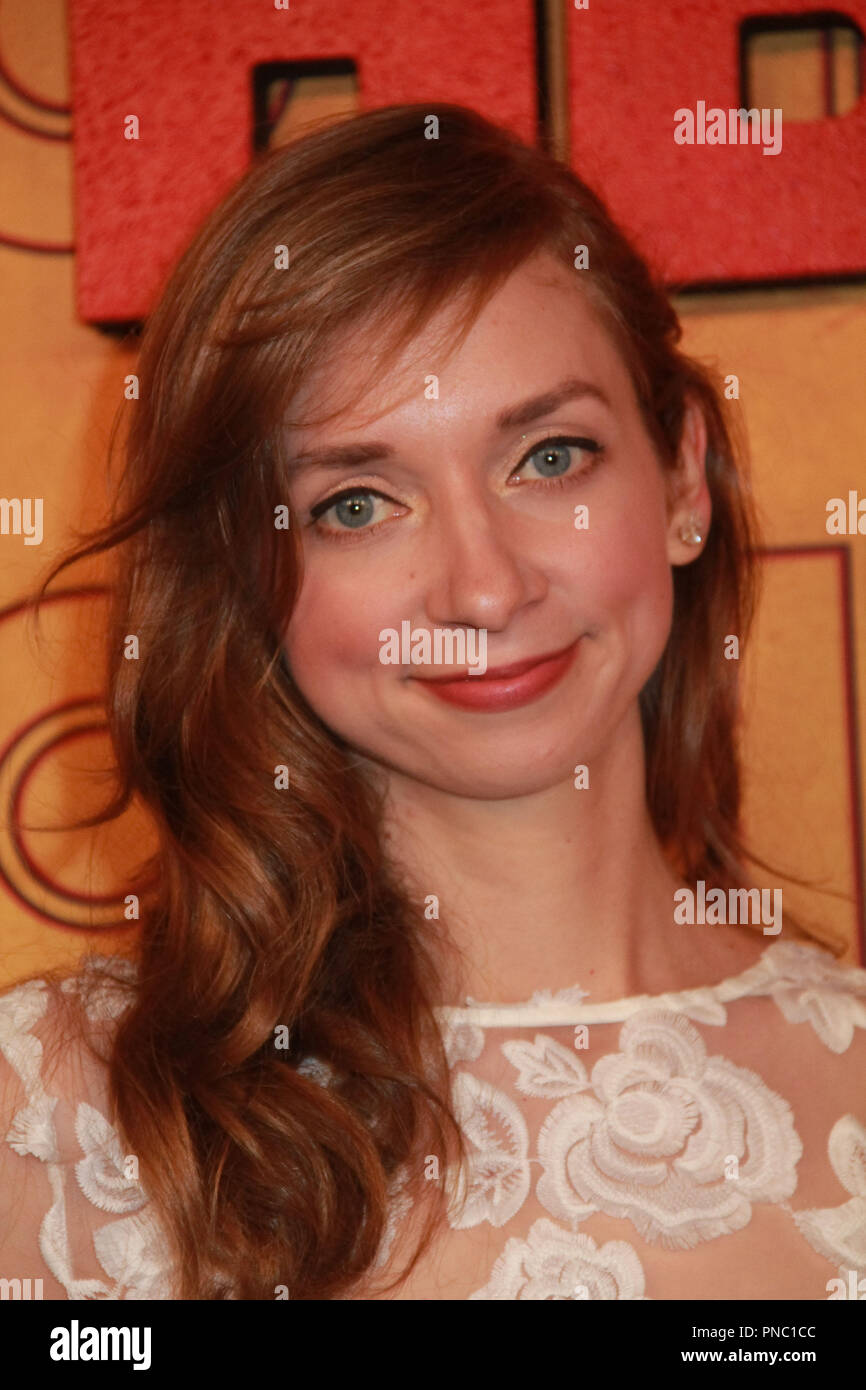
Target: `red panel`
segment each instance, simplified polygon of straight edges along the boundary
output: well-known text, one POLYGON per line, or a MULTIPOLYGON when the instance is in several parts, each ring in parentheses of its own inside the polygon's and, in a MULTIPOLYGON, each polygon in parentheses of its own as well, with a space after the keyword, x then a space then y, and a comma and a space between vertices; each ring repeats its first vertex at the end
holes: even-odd
MULTIPOLYGON (((673 140, 677 108, 739 108, 739 31, 742 20, 759 16, 813 14, 821 9, 813 0, 716 0, 702 5, 690 0, 592 0, 585 11, 564 0, 569 16, 570 130, 573 168, 602 192, 611 209, 636 236, 670 283, 764 280, 860 272, 866 268, 866 101, 847 115, 811 122, 782 122, 782 151, 766 156, 758 144, 679 145, 673 140)), ((852 0, 839 9, 866 31, 866 0, 852 0)))
POLYGON ((535 139, 534 18, 532 0, 364 0, 291 0, 289 10, 277 10, 269 0, 72 0, 70 15, 72 52, 79 314, 88 321, 130 320, 146 316, 163 276, 199 222, 250 162, 252 117, 251 70, 257 63, 342 57, 355 60, 361 110, 402 102, 455 102, 479 109, 530 142, 535 139), (123 121, 131 113, 140 119, 140 140, 123 139, 123 121))

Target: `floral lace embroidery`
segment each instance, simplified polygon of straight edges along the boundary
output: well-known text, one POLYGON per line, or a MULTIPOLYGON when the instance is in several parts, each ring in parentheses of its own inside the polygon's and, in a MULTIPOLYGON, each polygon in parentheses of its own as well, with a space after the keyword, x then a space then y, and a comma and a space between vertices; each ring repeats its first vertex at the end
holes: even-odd
MULTIPOLYGON (((573 1224, 595 1211, 630 1219, 645 1240, 673 1248, 687 1248, 741 1228, 750 1220, 753 1201, 781 1203, 819 1254, 857 1271, 866 1265, 866 1129, 851 1115, 841 1118, 832 1130, 828 1147, 832 1167, 853 1200, 837 1208, 794 1213, 786 1200, 796 1190, 796 1167, 804 1150, 789 1105, 750 1070, 710 1056, 687 1014, 715 1023, 726 1021, 726 1011, 712 989, 659 996, 628 1020, 620 1033, 620 1052, 599 1057, 589 1078, 579 1057, 549 1036, 504 1042, 500 1049, 517 1071, 516 1088, 531 1097, 561 1098, 539 1131, 537 1198, 552 1214, 573 1224), (677 1015, 664 1008, 684 1003, 688 1007, 677 1015)), ((777 942, 748 973, 731 983, 730 998, 768 993, 789 1022, 809 1022, 824 1045, 838 1054, 849 1048, 855 1027, 866 1027, 866 970, 844 967, 811 947, 777 942)), ((472 1298, 562 1297, 562 1274, 577 1233, 536 1221, 526 1241, 509 1240, 488 1281, 472 1298)), ((444 1010, 443 1024, 449 1060, 475 1059, 483 1047, 484 1030, 461 1010, 444 1010)), ((471 1153, 468 1186, 474 1193, 475 1220, 485 1220, 484 1187, 496 1178, 497 1143, 471 1153)), ((492 1134, 489 1118, 500 1106, 503 1122, 512 1104, 506 1093, 488 1086, 484 1095, 486 1124, 465 1120, 481 1136, 492 1134)), ((504 1006, 510 1023, 546 1005, 557 1005, 561 998, 539 991, 524 1005, 504 1006)), ((466 1073, 456 1078, 464 1100, 470 1096, 466 1073)), ((511 1156, 523 1164, 526 1153, 511 1156)))
POLYGON ((501 1227, 520 1209, 530 1189, 529 1138, 526 1122, 517 1104, 499 1089, 467 1072, 458 1072, 451 1085, 454 1111, 466 1140, 469 1153, 469 1167, 453 1165, 448 1177, 451 1202, 449 1221, 454 1229, 472 1227, 487 1219, 494 1227, 501 1227))
MULTIPOLYGON (((75 1108, 75 1132, 84 1156, 75 1165, 75 1176, 85 1197, 98 1208, 116 1213, 136 1213, 102 1226, 93 1233, 93 1245, 99 1263, 112 1282, 75 1278, 69 1244, 66 1189, 67 1165, 60 1161, 54 1118, 58 1098, 47 1095, 41 1077, 43 1043, 29 1031, 45 1014, 48 998, 43 980, 23 983, 0 999, 0 1050, 21 1079, 28 1102, 16 1113, 5 1138, 21 1157, 30 1154, 45 1163, 53 1200, 39 1230, 39 1246, 47 1267, 72 1299, 169 1298, 170 1291, 164 1241, 152 1213, 143 1209, 148 1201, 142 1187, 124 1176, 122 1147, 115 1129, 96 1108, 82 1101, 75 1108)), ((94 1020, 118 1017, 125 993, 107 978, 85 995, 87 1015, 94 1020)), ((62 982, 63 992, 74 992, 91 983, 89 968, 98 968, 101 957, 88 962, 81 977, 62 982)))
MULTIPOLYGON (((501 1228, 520 1210, 531 1190, 531 1164, 541 1166, 535 1195, 566 1227, 546 1218, 535 1221, 525 1239, 508 1239, 485 1284, 471 1299, 645 1298, 644 1273, 635 1250, 625 1241, 595 1242, 577 1227, 596 1211, 628 1218, 647 1241, 683 1249, 744 1227, 756 1202, 780 1203, 815 1250, 845 1270, 866 1271, 866 1128, 851 1114, 838 1119, 829 1136, 828 1157, 850 1200, 837 1207, 794 1212, 786 1199, 793 1195, 802 1146, 789 1104, 769 1089, 757 1074, 708 1052, 693 1023, 725 1024, 727 1001, 768 995, 790 1023, 808 1022, 829 1051, 846 1052, 857 1027, 866 1027, 866 970, 841 966, 820 948, 775 942, 754 967, 716 986, 592 1005, 578 986, 555 992, 540 990, 521 1006, 478 1005, 438 1011, 452 1077, 454 1107, 468 1143, 468 1171, 449 1172, 449 1222, 457 1230, 487 1222, 501 1228), (502 1090, 458 1067, 479 1059, 487 1041, 482 1022, 538 1022, 553 1024, 591 1019, 623 1022, 618 1051, 598 1058, 589 1074, 580 1058, 549 1036, 504 1042, 500 1049, 516 1071, 516 1090, 555 1102, 539 1132, 537 1158, 530 1157, 528 1128, 519 1106, 502 1090), (738 1182, 727 1182, 727 1170, 735 1159, 738 1182)), ((42 1044, 31 1031, 47 1011, 46 982, 35 980, 0 996, 0 1049, 23 1083, 27 1099, 4 1136, 14 1151, 45 1163, 53 1200, 40 1228, 39 1244, 47 1265, 72 1298, 169 1298, 172 1293, 164 1242, 141 1185, 125 1178, 119 1135, 98 1109, 82 1101, 75 1110, 75 1131, 84 1156, 74 1165, 78 1187, 90 1203, 119 1217, 94 1232, 94 1251, 109 1281, 75 1278, 69 1246, 65 1186, 68 1165, 60 1163, 54 1117, 57 1101, 41 1083, 42 1044)), ((96 957, 61 989, 80 993, 90 1019, 119 1018, 136 974, 133 963, 96 957), (120 982, 100 976, 108 964, 120 982)), ((388 1227, 376 1265, 383 1265, 403 1219, 412 1207, 399 1176, 392 1185, 388 1227)), ((298 1069, 324 1086, 332 1079, 328 1064, 309 1057, 298 1069)))
POLYGON ((822 1042, 833 1052, 840 1054, 849 1048, 855 1027, 866 1028, 866 969, 841 966, 810 948, 794 943, 778 943, 764 955, 768 974, 767 990, 789 1022, 796 1023, 808 1021, 822 1042))
POLYGON ((0 1050, 20 1077, 28 1097, 39 1093, 42 1052, 41 1043, 29 1032, 46 1012, 48 1001, 44 981, 36 980, 20 986, 0 998, 0 1050))
MULTIPOLYGON (((597 1211, 630 1219, 645 1240, 683 1249, 743 1227, 751 1217, 751 1202, 777 1202, 793 1195, 802 1147, 789 1106, 754 1073, 708 1053, 700 1035, 685 1016, 650 1010, 628 1021, 620 1032, 620 1052, 599 1057, 589 1077, 581 1060, 550 1037, 538 1033, 533 1043, 508 1040, 500 1049, 517 1071, 516 1088, 526 1095, 559 1100, 541 1127, 537 1147, 541 1171, 536 1196, 553 1216, 572 1223, 597 1211), (739 1181, 728 1181, 732 1163, 739 1181)), ((518 1210, 530 1188, 528 1138, 520 1110, 505 1092, 460 1071, 454 1081, 454 1104, 472 1147, 462 1189, 471 1196, 464 1214, 450 1224, 465 1227, 487 1220, 501 1226, 518 1210)))
POLYGON ((76 1177, 83 1193, 93 1204, 103 1210, 121 1213, 136 1211, 146 1203, 147 1199, 141 1185, 136 1181, 131 1181, 125 1174, 122 1148, 116 1131, 97 1109, 82 1101, 77 1107, 75 1125, 76 1135, 85 1156, 75 1166, 76 1177))
POLYGON ((837 1120, 830 1133, 827 1149, 831 1165, 842 1186, 851 1194, 851 1200, 835 1208, 813 1209, 791 1213, 799 1229, 816 1251, 836 1263, 843 1277, 849 1269, 857 1270, 858 1275, 866 1275, 866 1129, 854 1116, 848 1115, 837 1120))
POLYGON ((700 1036, 685 1016, 650 1011, 627 1021, 620 1034, 620 1053, 603 1056, 594 1064, 589 1088, 560 1102, 551 1112, 539 1133, 538 1150, 544 1171, 538 1182, 537 1197, 552 1214, 564 1218, 577 1216, 588 1205, 612 1216, 628 1218, 647 1241, 684 1249, 744 1227, 751 1217, 751 1202, 778 1201, 791 1196, 796 1187, 796 1166, 803 1152, 790 1107, 754 1073, 708 1053, 700 1036))
POLYGON ((645 1277, 638 1256, 625 1241, 610 1241, 599 1247, 588 1235, 567 1230, 542 1217, 533 1224, 526 1240, 510 1238, 493 1267, 487 1285, 468 1296, 470 1300, 563 1300, 567 1299, 644 1300, 645 1277))
POLYGON ((483 1028, 471 1023, 451 1022, 446 1020, 442 1029, 444 1046, 449 1067, 453 1068, 459 1061, 476 1061, 483 1051, 485 1038, 483 1028))

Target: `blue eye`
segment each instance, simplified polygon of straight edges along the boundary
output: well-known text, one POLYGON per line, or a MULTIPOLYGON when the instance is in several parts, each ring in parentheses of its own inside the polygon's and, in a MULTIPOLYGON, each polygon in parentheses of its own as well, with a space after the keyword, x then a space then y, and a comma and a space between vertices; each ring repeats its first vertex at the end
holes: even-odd
MULTIPOLYGON (((605 456, 605 447, 592 437, 551 437, 533 446, 508 479, 524 486, 561 488, 581 482, 605 456), (531 461, 541 476, 536 479, 521 479, 518 475, 531 461), (575 467, 574 454, 587 456, 575 467)), ((392 517, 404 509, 391 498, 372 487, 356 486, 329 497, 310 509, 310 523, 322 536, 339 541, 361 540, 379 529, 389 517, 373 521, 378 503, 390 504, 392 517), (328 513, 333 513, 336 525, 332 527, 318 524, 328 513)))
POLYGON ((567 471, 571 465, 571 451, 569 446, 560 444, 549 444, 531 454, 531 460, 541 459, 533 465, 540 470, 543 476, 558 476, 567 471))
POLYGON ((371 518, 374 511, 374 507, 370 499, 374 494, 366 492, 359 492, 344 495, 331 503, 336 517, 349 528, 356 529, 363 527, 371 518))
POLYGON ((377 501, 386 502, 391 500, 373 488, 355 487, 329 497, 312 508, 310 512, 310 523, 316 523, 332 511, 339 525, 337 531, 327 527, 318 527, 321 533, 338 539, 340 530, 359 533, 373 531, 379 523, 373 526, 368 524, 375 514, 377 501))
MULTIPOLYGON (((555 481, 567 474, 572 466, 572 455, 576 451, 594 456, 596 462, 603 453, 603 446, 596 440, 589 438, 567 437, 550 438, 534 447, 519 466, 518 471, 531 461, 543 478, 555 481)), ((594 464, 590 463, 579 470, 579 476, 584 476, 594 464)))

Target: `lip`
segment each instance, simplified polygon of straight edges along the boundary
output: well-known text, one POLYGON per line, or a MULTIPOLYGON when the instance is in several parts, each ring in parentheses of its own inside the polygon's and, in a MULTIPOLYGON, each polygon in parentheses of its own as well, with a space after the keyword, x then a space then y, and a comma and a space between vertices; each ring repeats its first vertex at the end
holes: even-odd
POLYGON ((577 639, 567 647, 556 652, 495 668, 479 676, 422 678, 418 682, 432 694, 445 701, 471 710, 488 711, 503 711, 522 706, 538 698, 557 683, 564 675, 571 664, 581 639, 577 639))

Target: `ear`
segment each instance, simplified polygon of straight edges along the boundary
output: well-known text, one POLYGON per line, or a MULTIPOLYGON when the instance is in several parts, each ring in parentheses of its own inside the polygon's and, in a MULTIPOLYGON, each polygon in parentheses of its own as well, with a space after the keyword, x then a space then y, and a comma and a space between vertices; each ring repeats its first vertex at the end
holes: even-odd
POLYGON ((673 565, 689 564, 701 554, 711 522, 712 504, 706 477, 707 431, 703 412, 697 400, 689 398, 686 405, 682 436, 676 469, 666 475, 668 503, 668 517, 667 546, 669 562, 673 565), (688 543, 681 538, 680 531, 692 515, 698 519, 701 543, 688 543))

